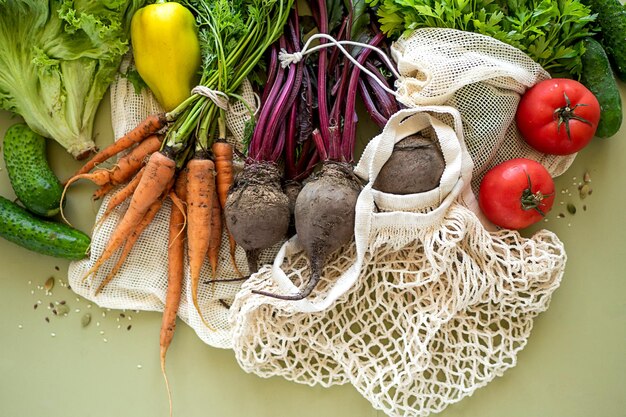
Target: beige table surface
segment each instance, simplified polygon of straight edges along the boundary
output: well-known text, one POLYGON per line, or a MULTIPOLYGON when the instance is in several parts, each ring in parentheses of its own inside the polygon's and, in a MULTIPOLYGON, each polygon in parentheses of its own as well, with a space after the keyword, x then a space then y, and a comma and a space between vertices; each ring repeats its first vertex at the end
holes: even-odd
MULTIPOLYGON (((541 226, 556 232, 567 248, 568 260, 566 273, 548 311, 538 317, 526 348, 518 356, 518 365, 469 397, 438 414, 442 417, 618 417, 626 414, 626 126, 613 139, 595 141, 581 152, 570 169, 557 180, 557 206, 541 226), (586 170, 592 177, 593 194, 584 201, 585 211, 573 184, 581 180, 586 170), (566 202, 573 202, 579 210, 572 217, 565 209, 566 202), (556 218, 561 211, 566 218, 556 218)), ((159 313, 106 311, 80 298, 65 286, 68 262, 32 253, 0 238, 0 417, 87 417, 166 416, 169 409, 158 360, 159 313), (64 300, 71 310, 66 318, 55 317, 47 306, 64 300), (57 279, 51 295, 47 295, 42 286, 51 275, 57 279), (81 319, 87 311, 92 315, 92 322, 83 329, 81 319)), ((204 344, 188 326, 180 325, 169 353, 168 366, 176 416, 190 417, 203 416, 258 416, 345 417, 382 416, 349 385, 327 389, 299 385, 279 378, 265 379, 242 372, 230 351, 214 349, 204 344)), ((75 226, 88 233, 93 223, 97 207, 88 199, 93 187, 83 186, 72 190, 66 211, 75 226)), ((49 146, 49 158, 55 171, 63 179, 78 166, 56 143, 49 146)), ((97 143, 101 146, 112 141, 109 98, 101 104, 96 121, 97 143)), ((13 199, 3 160, 0 164, 0 195, 13 199)), ((11 124, 19 120, 0 110, 0 138, 11 124)), ((626 104, 626 86, 621 84, 622 99, 626 104)))

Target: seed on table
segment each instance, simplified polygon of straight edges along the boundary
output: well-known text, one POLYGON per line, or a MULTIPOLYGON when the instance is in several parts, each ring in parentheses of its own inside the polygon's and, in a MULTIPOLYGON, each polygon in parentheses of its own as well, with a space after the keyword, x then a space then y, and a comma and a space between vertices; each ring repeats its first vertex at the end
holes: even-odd
POLYGON ((47 279, 44 285, 45 290, 49 292, 50 291, 53 289, 55 282, 55 281, 54 277, 51 277, 47 279))
POLYGON ((88 313, 86 313, 81 319, 81 323, 82 327, 85 327, 89 325, 91 321, 91 315, 88 313))
POLYGON ((568 203, 567 207, 567 211, 571 214, 573 215, 576 214, 576 210, 577 212, 575 205, 571 203, 568 203))

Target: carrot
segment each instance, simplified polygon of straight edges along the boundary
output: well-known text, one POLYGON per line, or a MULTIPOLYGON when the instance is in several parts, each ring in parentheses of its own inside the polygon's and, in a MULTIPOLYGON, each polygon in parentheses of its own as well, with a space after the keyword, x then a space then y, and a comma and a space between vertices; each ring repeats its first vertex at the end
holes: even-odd
POLYGON ((192 301, 202 321, 209 329, 214 330, 203 317, 198 304, 198 291, 201 269, 209 247, 211 228, 210 229, 211 215, 213 205, 212 200, 215 193, 214 162, 209 159, 195 157, 187 163, 188 172, 187 185, 187 212, 188 216, 187 232, 188 252, 191 280, 191 291, 192 301))
POLYGON ((105 249, 100 257, 86 274, 83 279, 87 279, 91 274, 98 270, 100 266, 114 254, 116 250, 122 246, 132 231, 143 218, 148 210, 155 201, 163 194, 174 177, 176 164, 174 160, 160 152, 155 152, 151 156, 145 168, 145 170, 131 200, 129 207, 110 237, 105 249))
POLYGON ((133 177, 131 181, 113 195, 109 200, 105 211, 102 218, 106 218, 113 210, 132 195, 137 187, 143 175, 145 168, 145 166, 133 177))
MULTIPOLYGON (((213 142, 212 149, 215 161, 216 177, 216 185, 217 193, 222 210, 224 210, 228 196, 229 189, 233 183, 234 178, 233 159, 233 146, 221 139, 213 142)), ((229 251, 232 264, 237 274, 241 277, 243 275, 239 270, 235 259, 236 241, 227 229, 229 241, 229 251)))
POLYGON ((134 245, 142 233, 152 221, 162 206, 162 199, 158 199, 151 205, 142 220, 138 223, 125 242, 119 259, 107 276, 103 280, 95 291, 95 295, 98 295, 104 288, 115 276, 121 268, 129 255, 134 245))
POLYGON ((162 138, 156 135, 152 135, 134 147, 127 155, 126 155, 118 160, 114 167, 111 169, 110 176, 110 182, 116 185, 127 182, 142 167, 149 156, 150 155, 160 149, 162 140, 162 138))
POLYGON ((105 161, 115 155, 127 149, 163 128, 167 122, 166 113, 152 114, 138 124, 135 128, 119 139, 96 154, 76 172, 73 176, 80 175, 89 172, 100 163, 105 161))
POLYGON ((71 225, 64 215, 64 206, 65 196, 68 189, 71 184, 76 181, 83 178, 88 179, 100 186, 103 187, 103 191, 106 191, 110 178, 109 171, 105 169, 101 169, 103 170, 98 170, 92 173, 86 173, 74 176, 68 180, 64 186, 63 190, 61 195, 60 212, 61 217, 66 223, 71 225))
POLYGON ((212 149, 215 161, 216 179, 216 188, 220 204, 224 209, 228 195, 228 191, 233 182, 234 175, 233 164, 233 146, 222 140, 218 140, 213 142, 212 149))
POLYGON ((110 183, 110 171, 107 169, 100 169, 95 171, 76 175, 70 178, 65 184, 64 190, 67 190, 71 184, 81 179, 86 179, 90 181, 99 186, 102 186, 110 183))
POLYGON ((209 245, 207 255, 211 266, 213 279, 215 280, 222 237, 222 216, 220 204, 216 190, 212 200, 213 204, 212 207, 210 228, 211 228, 209 245))
POLYGON ((180 197, 179 203, 183 203, 186 199, 186 182, 187 178, 186 173, 179 175, 176 181, 175 192, 169 194, 173 201, 171 210, 169 226, 168 267, 168 283, 162 319, 160 335, 160 361, 162 374, 164 378, 167 390, 170 409, 170 417, 172 414, 172 403, 171 392, 165 366, 166 360, 166 354, 174 335, 176 324, 177 313, 180 303, 184 273, 184 239, 183 232, 185 227, 186 217, 184 205, 175 203, 180 197))
POLYGON ((111 183, 107 183, 98 188, 92 195, 92 200, 96 201, 102 198, 112 190, 116 187, 112 184, 111 183))

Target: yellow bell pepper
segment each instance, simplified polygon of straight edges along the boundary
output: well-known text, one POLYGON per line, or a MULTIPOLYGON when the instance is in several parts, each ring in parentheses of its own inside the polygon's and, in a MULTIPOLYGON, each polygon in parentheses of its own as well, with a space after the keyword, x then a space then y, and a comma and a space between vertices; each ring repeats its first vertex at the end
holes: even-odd
POLYGON ((138 10, 134 15, 131 22, 131 40, 135 63, 138 72, 153 93, 157 100, 166 111, 171 111, 191 95, 191 90, 197 81, 201 62, 200 47, 195 19, 191 12, 179 3, 171 2, 157 1, 138 10))

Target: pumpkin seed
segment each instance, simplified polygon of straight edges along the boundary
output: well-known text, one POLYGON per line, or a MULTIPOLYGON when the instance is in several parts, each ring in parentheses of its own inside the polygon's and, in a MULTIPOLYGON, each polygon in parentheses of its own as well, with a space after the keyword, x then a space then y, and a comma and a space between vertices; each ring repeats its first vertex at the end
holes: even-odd
POLYGON ((47 279, 44 285, 44 289, 48 292, 49 292, 53 289, 55 282, 55 281, 54 277, 51 277, 47 279))
POLYGON ((90 324, 91 320, 91 314, 89 313, 85 313, 81 319, 81 323, 82 327, 86 327, 90 324))
POLYGON ((579 189, 579 193, 580 199, 585 199, 591 192, 591 187, 588 185, 590 184, 584 183, 579 189))
POLYGON ((576 212, 576 208, 574 204, 570 203, 568 203, 567 206, 567 210, 570 214, 574 215, 576 212))

